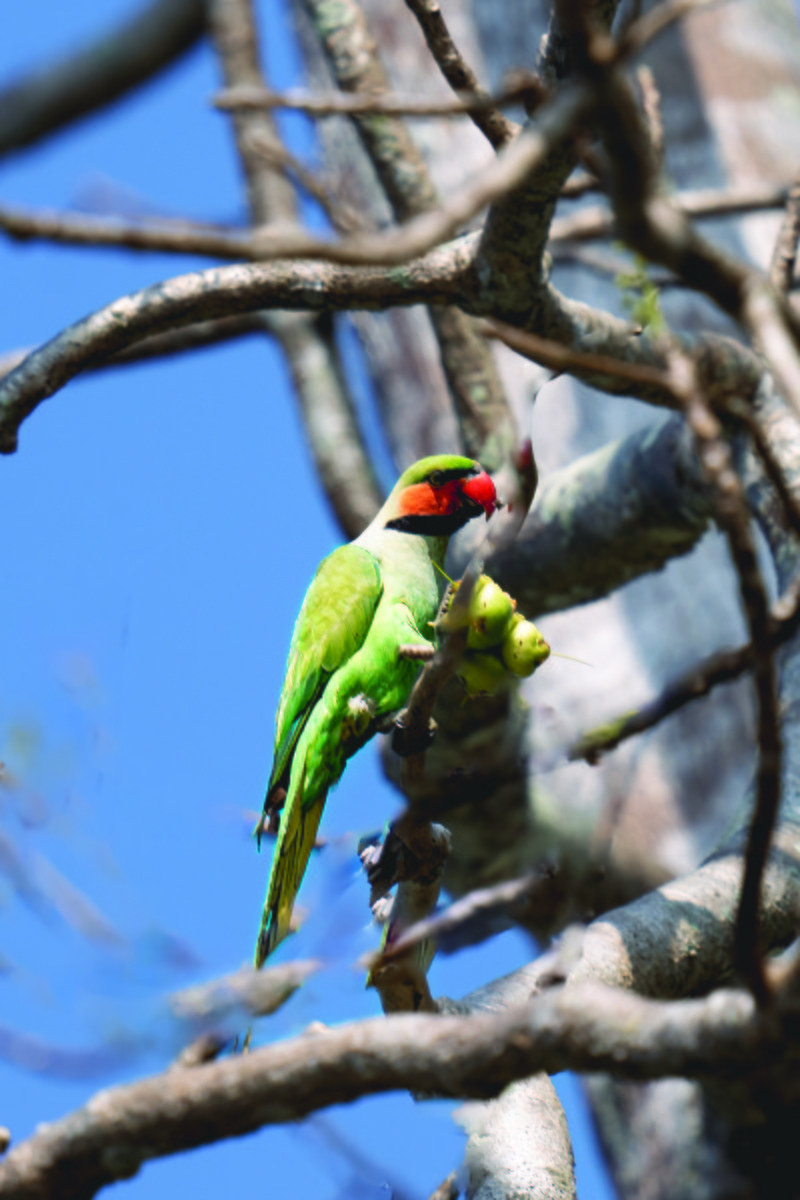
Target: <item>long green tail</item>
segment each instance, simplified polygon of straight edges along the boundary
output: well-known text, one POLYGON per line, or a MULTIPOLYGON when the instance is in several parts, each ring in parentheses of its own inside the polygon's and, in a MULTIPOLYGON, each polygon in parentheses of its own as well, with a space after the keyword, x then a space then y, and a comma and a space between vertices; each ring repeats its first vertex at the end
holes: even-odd
POLYGON ((255 969, 261 968, 266 959, 289 933, 293 908, 315 841, 325 803, 326 792, 304 808, 302 801, 304 771, 281 813, 279 829, 254 957, 255 969))

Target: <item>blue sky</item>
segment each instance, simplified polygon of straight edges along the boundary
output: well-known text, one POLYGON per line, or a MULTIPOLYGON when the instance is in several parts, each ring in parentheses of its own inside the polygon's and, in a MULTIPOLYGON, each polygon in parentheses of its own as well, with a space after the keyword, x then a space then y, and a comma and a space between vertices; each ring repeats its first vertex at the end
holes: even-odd
MULTIPOLYGON (((269 860, 256 854, 244 813, 259 808, 269 767, 273 715, 294 617, 317 563, 340 540, 313 473, 280 357, 267 340, 254 338, 197 355, 79 378, 39 408, 21 431, 19 453, 0 462, 4 562, 0 630, 0 757, 16 784, 0 790, 0 829, 19 855, 18 876, 0 874, 0 1031, 12 1029, 70 1049, 136 1043, 134 1061, 94 1080, 57 1080, 23 1069, 0 1062, 0 1119, 17 1140, 85 1100, 98 1086, 162 1069, 178 1046, 162 1000, 168 991, 236 968, 250 959, 269 860)), ((1 201, 58 208, 116 203, 213 220, 240 220, 243 196, 225 119, 207 104, 218 82, 210 52, 200 47, 176 67, 106 113, 0 165, 1 201)), ((260 1176, 271 1197, 386 1196, 386 1181, 424 1198, 460 1160, 463 1143, 444 1103, 417 1105, 398 1095, 335 1111, 311 1126, 276 1129, 148 1166, 117 1193, 140 1200, 159 1200, 187 1187, 197 1200, 249 1190, 260 1176), (356 1169, 336 1141, 352 1141, 375 1165, 356 1169)), ((315 864, 303 893, 312 918, 285 955, 323 954, 341 964, 313 981, 262 1031, 265 1037, 296 1032, 311 1020, 338 1021, 378 1013, 377 999, 350 965, 375 939, 353 853, 358 834, 380 827, 397 809, 397 798, 381 779, 375 746, 352 762, 326 810, 325 831, 335 844, 315 864)), ((206 264, 191 259, 11 243, 0 241, 2 350, 37 344, 117 296, 206 264)), ((3 80, 73 45, 137 5, 127 2, 32 0, 5 13, 0 69, 3 80)), ((508 934, 485 949, 434 964, 432 990, 457 995, 528 960, 532 948, 520 934, 508 934)), ((295 63, 276 3, 263 6, 274 83, 292 83, 295 63)), ((573 1083, 567 1082, 585 1198, 609 1195, 585 1146, 589 1137, 573 1083)))

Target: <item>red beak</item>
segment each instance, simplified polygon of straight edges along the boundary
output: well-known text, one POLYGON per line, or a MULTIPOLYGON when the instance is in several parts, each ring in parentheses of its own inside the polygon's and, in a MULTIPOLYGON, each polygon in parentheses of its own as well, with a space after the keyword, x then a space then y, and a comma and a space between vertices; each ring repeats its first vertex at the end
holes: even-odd
POLYGON ((460 486, 462 493, 482 507, 486 514, 487 521, 497 508, 497 495, 494 483, 484 470, 478 475, 463 481, 460 486))

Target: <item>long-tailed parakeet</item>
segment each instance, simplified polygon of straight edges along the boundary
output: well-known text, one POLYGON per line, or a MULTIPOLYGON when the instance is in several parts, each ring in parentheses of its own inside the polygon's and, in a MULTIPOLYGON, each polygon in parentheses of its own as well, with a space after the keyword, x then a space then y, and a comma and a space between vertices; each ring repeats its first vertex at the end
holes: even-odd
POLYGON ((306 594, 294 630, 277 713, 273 764, 264 806, 265 819, 273 826, 280 810, 280 821, 255 955, 258 968, 289 932, 292 909, 314 844, 328 790, 340 778, 347 759, 404 706, 419 670, 419 663, 399 656, 401 644, 431 644, 431 626, 439 607, 444 585, 441 571, 450 536, 477 515, 491 516, 498 504, 494 484, 477 462, 464 457, 441 455, 420 460, 403 473, 374 520, 358 538, 324 558, 306 594))

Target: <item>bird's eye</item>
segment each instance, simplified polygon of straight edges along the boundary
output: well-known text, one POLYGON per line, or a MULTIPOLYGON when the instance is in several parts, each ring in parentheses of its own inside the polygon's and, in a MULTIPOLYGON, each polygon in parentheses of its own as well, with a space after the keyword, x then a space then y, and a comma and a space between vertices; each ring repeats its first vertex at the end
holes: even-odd
POLYGON ((441 487, 444 481, 442 471, 435 471, 430 475, 429 480, 430 484, 435 488, 441 487))

